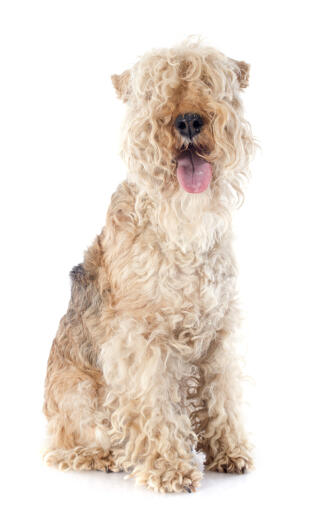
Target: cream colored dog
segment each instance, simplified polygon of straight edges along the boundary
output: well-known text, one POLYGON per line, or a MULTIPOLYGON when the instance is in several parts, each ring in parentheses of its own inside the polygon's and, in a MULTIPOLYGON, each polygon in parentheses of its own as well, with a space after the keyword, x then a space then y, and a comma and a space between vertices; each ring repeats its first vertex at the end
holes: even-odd
POLYGON ((231 212, 240 202, 253 142, 249 127, 243 116, 240 95, 248 80, 248 66, 199 43, 188 42, 180 46, 147 54, 130 70, 112 77, 118 95, 127 105, 122 154, 128 169, 128 176, 112 197, 104 229, 86 253, 83 263, 72 269, 72 295, 67 314, 62 319, 50 353, 46 383, 44 411, 49 422, 46 461, 63 469, 96 469, 108 471, 130 471, 137 481, 155 490, 169 492, 194 491, 203 476, 195 461, 193 447, 206 454, 206 470, 243 473, 252 463, 240 416, 240 372, 233 346, 233 337, 239 321, 236 299, 236 268, 231 245, 231 212))

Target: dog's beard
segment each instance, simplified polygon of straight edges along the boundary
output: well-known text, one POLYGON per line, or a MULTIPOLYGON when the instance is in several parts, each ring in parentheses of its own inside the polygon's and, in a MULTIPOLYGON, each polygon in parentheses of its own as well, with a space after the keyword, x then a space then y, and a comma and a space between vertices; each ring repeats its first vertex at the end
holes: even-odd
POLYGON ((188 193, 180 187, 173 195, 173 196, 159 204, 156 217, 158 226, 165 231, 169 239, 183 251, 189 250, 193 246, 198 247, 201 251, 207 250, 212 246, 222 224, 222 220, 221 215, 214 211, 213 196, 210 186, 202 193, 195 194, 188 193))
POLYGON ((213 195, 210 186, 202 193, 188 193, 180 187, 170 200, 173 208, 176 212, 178 218, 180 218, 182 224, 198 224, 203 214, 211 211, 213 195))

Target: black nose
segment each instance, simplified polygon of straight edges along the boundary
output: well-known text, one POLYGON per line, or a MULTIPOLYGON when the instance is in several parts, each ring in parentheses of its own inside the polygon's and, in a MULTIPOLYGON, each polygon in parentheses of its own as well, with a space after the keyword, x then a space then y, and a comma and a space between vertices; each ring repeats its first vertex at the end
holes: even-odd
POLYGON ((176 118, 175 122, 175 126, 181 135, 187 138, 191 139, 195 136, 200 132, 203 125, 203 119, 199 114, 195 113, 184 113, 186 114, 181 114, 176 118))

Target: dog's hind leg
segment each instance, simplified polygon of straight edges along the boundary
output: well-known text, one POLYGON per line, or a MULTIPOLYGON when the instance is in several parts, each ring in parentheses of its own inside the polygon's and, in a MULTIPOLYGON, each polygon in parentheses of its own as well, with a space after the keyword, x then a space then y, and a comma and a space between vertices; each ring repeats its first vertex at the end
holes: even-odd
POLYGON ((47 444, 44 450, 43 457, 47 464, 56 466, 61 469, 117 471, 121 470, 116 461, 107 432, 109 428, 110 422, 107 412, 99 405, 103 387, 99 380, 102 376, 95 374, 91 375, 70 364, 59 365, 56 361, 47 377, 47 387, 44 411, 48 420, 48 431, 47 444))
POLYGON ((107 472, 116 472, 120 471, 119 467, 115 464, 114 458, 110 450, 105 450, 99 447, 86 447, 78 446, 71 449, 62 449, 46 450, 44 454, 44 461, 51 466, 55 466, 61 470, 97 470, 107 472))
POLYGON ((105 289, 101 294, 99 287, 98 273, 102 254, 98 237, 86 255, 84 264, 74 267, 71 273, 72 285, 71 299, 67 313, 62 319, 49 356, 45 390, 44 412, 48 420, 48 439, 44 455, 46 461, 63 469, 92 469, 118 471, 108 433, 110 426, 110 413, 102 405, 106 391, 105 383, 101 372, 97 365, 98 345, 105 334, 101 318, 103 310, 105 289))

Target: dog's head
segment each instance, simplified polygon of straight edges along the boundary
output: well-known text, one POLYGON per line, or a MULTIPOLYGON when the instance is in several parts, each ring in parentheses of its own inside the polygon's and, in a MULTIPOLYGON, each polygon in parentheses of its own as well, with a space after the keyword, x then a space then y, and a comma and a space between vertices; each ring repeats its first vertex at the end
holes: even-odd
POLYGON ((230 177, 232 185, 239 192, 238 176, 246 169, 253 146, 253 141, 248 124, 243 117, 240 95, 242 89, 248 85, 249 66, 243 62, 236 61, 211 48, 192 42, 170 49, 154 51, 141 58, 133 68, 118 75, 111 76, 118 95, 128 106, 124 129, 123 156, 128 166, 130 178, 148 191, 159 192, 166 195, 171 194, 180 187, 187 193, 201 193, 208 189, 215 194, 225 174, 230 177))

